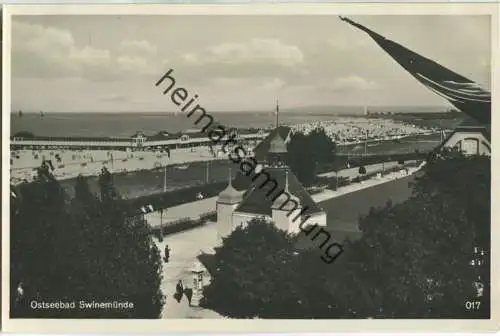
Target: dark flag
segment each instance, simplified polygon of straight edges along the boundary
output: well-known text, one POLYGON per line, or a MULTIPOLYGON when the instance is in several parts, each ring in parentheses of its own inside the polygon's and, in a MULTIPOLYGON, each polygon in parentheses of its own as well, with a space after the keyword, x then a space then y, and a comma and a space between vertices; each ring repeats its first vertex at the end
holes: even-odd
POLYGON ((491 93, 483 89, 476 83, 444 67, 439 64, 416 53, 404 47, 345 17, 341 17, 342 20, 356 27, 365 32, 398 63, 421 83, 435 93, 446 99, 459 110, 476 120, 487 125, 491 123, 491 93))

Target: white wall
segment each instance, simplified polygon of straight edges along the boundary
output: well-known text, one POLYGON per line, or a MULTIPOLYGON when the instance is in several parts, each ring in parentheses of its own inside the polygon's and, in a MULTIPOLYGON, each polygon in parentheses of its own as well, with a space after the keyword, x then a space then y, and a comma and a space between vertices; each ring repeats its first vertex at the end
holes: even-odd
POLYGON ((238 212, 233 213, 233 230, 239 226, 245 227, 247 223, 251 220, 255 218, 259 218, 263 217, 266 220, 271 220, 273 219, 269 216, 260 216, 262 215, 257 216, 254 214, 250 214, 238 212))
MULTIPOLYGON (((482 133, 478 132, 466 132, 460 131, 453 134, 443 146, 443 147, 452 148, 456 146, 459 142, 468 139, 478 139, 478 154, 483 155, 491 155, 491 153, 487 146, 484 145, 483 142, 491 146, 489 142, 482 133)), ((465 153, 468 154, 477 154, 475 153, 465 153)))
MULTIPOLYGON (((316 224, 319 226, 325 227, 327 224, 327 216, 325 212, 320 212, 315 214, 314 214, 307 220, 306 220, 302 226, 302 228, 306 228, 308 225, 312 225, 316 224)), ((298 233, 301 231, 299 226, 301 225, 302 221, 301 219, 297 219, 294 223, 291 219, 290 223, 289 232, 292 233, 298 233)), ((295 217, 291 217, 292 220, 295 217)))
POLYGON ((233 214, 235 209, 237 208, 238 204, 230 204, 220 203, 216 202, 217 214, 217 230, 220 236, 224 237, 228 235, 232 232, 233 228, 233 214))

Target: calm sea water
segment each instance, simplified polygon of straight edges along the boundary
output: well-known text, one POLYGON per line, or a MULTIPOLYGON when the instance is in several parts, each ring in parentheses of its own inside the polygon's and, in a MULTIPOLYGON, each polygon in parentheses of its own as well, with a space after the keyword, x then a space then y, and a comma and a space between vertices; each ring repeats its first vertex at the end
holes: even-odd
MULTIPOLYGON (((141 113, 106 114, 96 113, 46 113, 43 118, 36 114, 24 114, 21 118, 15 114, 11 114, 11 134, 21 131, 28 131, 41 136, 99 136, 128 137, 139 131, 149 134, 155 134, 160 131, 175 132, 197 128, 194 124, 195 118, 188 118, 184 115, 141 113)), ((212 113, 213 118, 226 127, 257 128, 265 128, 275 125, 275 115, 271 113, 212 113)), ((333 120, 336 116, 290 113, 280 113, 280 124, 292 125, 310 121, 333 120)))

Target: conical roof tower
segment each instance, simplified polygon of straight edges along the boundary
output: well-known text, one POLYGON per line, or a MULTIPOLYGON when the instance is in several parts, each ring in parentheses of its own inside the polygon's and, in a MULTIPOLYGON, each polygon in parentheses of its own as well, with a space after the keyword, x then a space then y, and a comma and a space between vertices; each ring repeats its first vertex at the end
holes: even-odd
POLYGON ((229 178, 228 185, 219 195, 217 201, 219 203, 231 204, 235 204, 240 203, 242 199, 243 193, 235 189, 232 185, 232 179, 231 168, 229 168, 229 178))
POLYGON ((285 185, 283 193, 274 201, 272 205, 272 209, 287 211, 295 210, 295 206, 300 206, 300 199, 291 192, 289 188, 289 181, 288 170, 285 170, 285 185))

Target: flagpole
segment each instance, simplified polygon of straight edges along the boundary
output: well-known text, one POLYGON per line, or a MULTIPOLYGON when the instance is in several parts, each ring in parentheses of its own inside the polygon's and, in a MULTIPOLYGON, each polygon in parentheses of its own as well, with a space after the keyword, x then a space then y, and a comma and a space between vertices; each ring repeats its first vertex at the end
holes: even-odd
MULTIPOLYGON (((167 165, 166 163, 164 167, 163 182, 163 192, 166 193, 167 189, 166 181, 167 179, 167 165)), ((160 210, 160 228, 163 223, 163 208, 161 205, 160 210)))
POLYGON ((368 130, 366 130, 365 137, 365 146, 364 155, 366 158, 367 154, 367 148, 368 134, 368 130))
POLYGON ((277 98, 276 103, 276 128, 278 128, 279 124, 279 101, 277 98))
POLYGON ((167 178, 167 165, 165 165, 164 168, 163 184, 163 192, 166 192, 167 190, 166 182, 167 178))
POLYGON ((209 181, 209 167, 210 161, 207 161, 206 168, 206 173, 205 175, 206 183, 210 182, 209 181))

